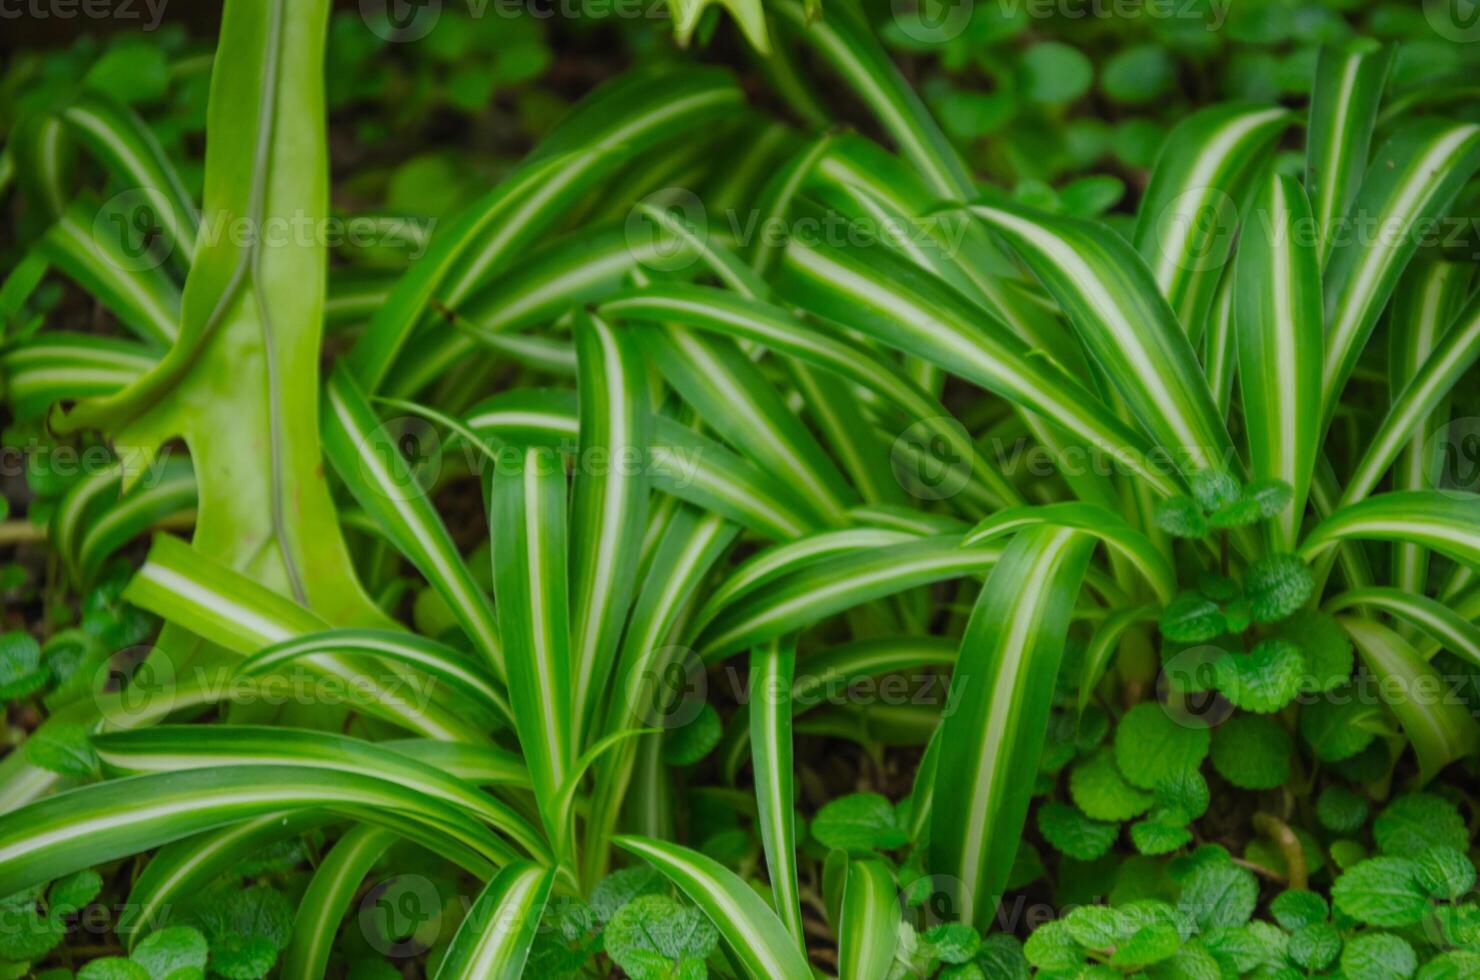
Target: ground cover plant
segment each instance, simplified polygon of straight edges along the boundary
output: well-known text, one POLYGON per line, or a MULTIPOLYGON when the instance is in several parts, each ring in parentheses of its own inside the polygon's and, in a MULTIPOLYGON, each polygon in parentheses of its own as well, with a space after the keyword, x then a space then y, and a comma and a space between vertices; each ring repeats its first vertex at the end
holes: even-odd
POLYGON ((1205 3, 1086 13, 1077 5, 673 4, 665 16, 556 18, 472 6, 225 0, 209 29, 159 26, 15 53, 5 76, 0 371, 6 413, 0 678, 8 719, 0 777, 0 975, 91 980, 284 977, 983 978, 1480 978, 1480 906, 1476 890, 1480 547, 1476 190, 1480 136, 1467 5, 1205 3))

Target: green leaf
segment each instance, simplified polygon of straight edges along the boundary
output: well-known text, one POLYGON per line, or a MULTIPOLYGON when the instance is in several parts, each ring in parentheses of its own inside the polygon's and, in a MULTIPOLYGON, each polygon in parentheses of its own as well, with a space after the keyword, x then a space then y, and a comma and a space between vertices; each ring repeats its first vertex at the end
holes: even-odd
POLYGON ((719 743, 723 735, 723 725, 715 708, 706 702, 692 720, 667 732, 664 738, 663 757, 665 763, 676 766, 690 766, 707 757, 719 743))
POLYGON ((1024 94, 1032 102, 1049 105, 1071 102, 1079 98, 1088 90, 1093 74, 1093 67, 1089 59, 1076 48, 1057 42, 1041 42, 1022 51, 1019 64, 1024 77, 1024 94))
POLYGON ((852 852, 876 850, 891 850, 905 844, 908 839, 905 829, 899 824, 894 807, 886 798, 874 793, 855 793, 832 800, 823 806, 813 819, 810 830, 814 838, 828 847, 852 852))
POLYGON ((60 917, 40 914, 37 903, 43 889, 39 885, 29 890, 7 895, 0 904, 0 956, 7 960, 24 962, 41 957, 60 943, 67 935, 66 924, 60 917))
POLYGON ((571 719, 573 707, 567 592, 566 479, 563 463, 552 451, 532 446, 497 467, 490 484, 490 527, 499 529, 492 546, 495 593, 500 607, 499 628, 509 676, 511 701, 521 706, 515 717, 521 747, 529 767, 546 832, 559 850, 569 835, 556 809, 557 798, 574 761, 571 719))
POLYGON ((792 721, 793 715, 792 699, 796 661, 795 638, 779 638, 752 651, 750 665, 750 728, 757 814, 773 897, 773 903, 804 956, 807 951, 800 906, 796 853, 795 804, 792 721))
POLYGON ((1225 470, 1217 468, 1209 468, 1196 473, 1190 481, 1193 496, 1199 506, 1206 512, 1215 512, 1237 502, 1243 492, 1239 480, 1225 470))
MULTIPOLYGON (((207 728, 165 725, 93 736, 93 742, 102 760, 111 770, 132 772, 221 767, 287 765, 334 770, 370 776, 435 798, 483 821, 539 859, 549 859, 549 848, 537 831, 512 807, 430 764, 416 760, 411 753, 386 753, 373 744, 345 736, 299 729, 218 724, 207 728)), ((511 858, 515 852, 500 848, 500 853, 511 858)))
POLYGON ((1379 695, 1397 717, 1418 758, 1421 779, 1428 781, 1451 761, 1471 754, 1480 743, 1480 727, 1465 706, 1452 699, 1429 696, 1423 692, 1443 690, 1444 682, 1432 665, 1424 661, 1402 637, 1388 628, 1368 619, 1341 617, 1339 621, 1353 639, 1365 664, 1383 682, 1377 685, 1379 695))
POLYGON ((1380 227, 1394 229, 1395 235, 1346 234, 1332 252, 1324 274, 1324 306, 1328 323, 1326 351, 1323 368, 1323 420, 1330 420, 1340 395, 1403 269, 1421 242, 1411 230, 1425 220, 1436 220, 1448 211, 1459 191, 1480 165, 1480 127, 1432 118, 1405 120, 1376 153, 1349 211, 1380 227))
POLYGON ((617 912, 604 931, 604 947, 607 954, 635 980, 661 980, 668 977, 686 975, 690 960, 704 961, 718 944, 718 935, 696 908, 682 906, 665 896, 648 895, 634 899, 617 912))
POLYGON ((1387 854, 1411 858, 1430 848, 1447 848, 1462 851, 1468 850, 1470 834, 1465 821, 1458 808, 1450 801, 1429 793, 1420 792, 1402 795, 1393 800, 1373 821, 1373 835, 1380 850, 1387 854))
POLYGON ((810 980, 811 972, 782 923, 748 884, 716 862, 696 852, 671 844, 631 837, 618 837, 615 843, 652 863, 705 912, 751 980, 810 980))
MULTIPOLYGON (((321 975, 327 968, 339 924, 348 911, 367 874, 396 840, 395 835, 386 829, 369 825, 361 825, 348 830, 316 867, 300 902, 293 926, 291 941, 284 952, 281 976, 286 980, 307 980, 321 975)), ((156 933, 139 945, 134 954, 136 959, 145 945, 156 933)))
POLYGON ((1056 849, 1067 856, 1082 861, 1093 861, 1105 855, 1118 837, 1119 825, 1091 819, 1073 807, 1062 803, 1045 803, 1038 808, 1037 817, 1038 827, 1044 838, 1056 849))
POLYGON ((1252 971, 1259 967, 1277 968, 1285 965, 1285 950, 1288 939, 1282 931, 1266 922, 1254 921, 1242 926, 1222 927, 1209 931, 1201 941, 1221 962, 1230 963, 1239 971, 1252 971))
POLYGON ((1307 140, 1306 185, 1310 192, 1323 265, 1336 242, 1332 232, 1345 217, 1362 181, 1370 153, 1370 146, 1384 87, 1393 59, 1394 46, 1380 44, 1369 38, 1357 38, 1342 44, 1323 45, 1318 59, 1313 87, 1307 140))
POLYGON ((1115 763, 1114 751, 1106 746, 1076 764, 1070 772, 1069 783, 1070 794, 1075 804, 1086 814, 1094 819, 1113 822, 1129 820, 1146 811, 1153 804, 1153 796, 1131 786, 1121 775, 1115 763))
POLYGON ((974 928, 964 923, 942 923, 925 931, 922 938, 931 956, 945 963, 956 965, 968 963, 974 958, 981 944, 981 938, 974 928))
POLYGON ((1289 734, 1275 721, 1269 717, 1252 715, 1236 715, 1215 729, 1212 736, 1211 760, 1216 771, 1234 785, 1246 789, 1271 789, 1282 785, 1290 776, 1290 760, 1293 744, 1289 734))
POLYGON ((1314 590, 1314 576, 1311 570, 1299 557, 1289 554, 1273 554, 1258 559, 1250 565, 1245 578, 1245 593, 1249 600, 1251 614, 1255 622, 1268 623, 1284 619, 1305 604, 1314 590))
POLYGON ((1071 910, 1062 920, 1069 936, 1076 944, 1092 949, 1103 950, 1113 948, 1129 924, 1120 912, 1107 906, 1089 905, 1071 910))
POLYGON ((1188 591, 1179 594, 1167 605, 1158 618, 1158 625, 1165 638, 1177 643, 1201 643, 1215 638, 1229 631, 1229 624, 1220 605, 1200 593, 1188 591))
POLYGON ((1324 898, 1312 891, 1301 889, 1292 889, 1280 893, 1270 904, 1270 911, 1280 926, 1292 932, 1308 925, 1325 922, 1329 918, 1330 910, 1324 898))
POLYGON ((1000 933, 996 933, 983 938, 977 961, 986 977, 1002 980, 1028 980, 1030 968, 1023 951, 1023 945, 1017 938, 1000 933))
MULTIPOLYGON (((1131 825, 1130 834, 1133 844, 1141 854, 1153 856, 1167 854, 1179 849, 1192 841, 1192 833, 1184 826, 1185 820, 1175 820, 1171 822, 1163 822, 1156 813, 1150 819, 1139 821, 1131 825)), ((1179 814, 1180 818, 1186 814, 1179 814)))
POLYGON ((1351 938, 1342 952, 1340 962, 1343 976, 1351 980, 1387 980, 1412 977, 1418 965, 1417 955, 1410 944, 1398 936, 1386 933, 1368 933, 1351 938))
POLYGON ((9 701, 22 699, 42 689, 48 681, 51 672, 41 663, 41 647, 30 634, 20 631, 10 631, 0 635, 0 700, 9 701))
POLYGON ((1027 816, 1033 784, 1075 596, 1086 573, 1093 538, 1073 530, 1044 526, 1024 529, 1013 540, 983 586, 962 639, 949 697, 957 709, 941 722, 939 752, 931 812, 930 844, 932 872, 954 876, 962 919, 985 929, 1007 880, 1027 816))
POLYGON ((1293 700, 1301 690, 1307 676, 1305 659, 1297 646, 1283 640, 1271 639, 1260 642, 1250 652, 1226 651, 1214 663, 1215 679, 1219 691, 1236 707, 1262 714, 1278 711, 1293 700))
MULTIPOLYGON (((435 303, 458 310, 488 274, 498 271, 629 157, 734 110, 743 97, 731 78, 723 71, 690 70, 651 73, 622 79, 600 88, 583 100, 515 171, 436 234, 428 251, 398 282, 351 351, 349 362, 357 381, 371 393, 381 390, 399 354, 435 303)), ((626 255, 632 235, 622 236, 622 254, 626 255)))
POLYGON ((1116 417, 1101 400, 1052 359, 1037 357, 1012 327, 905 259, 877 249, 816 247, 795 237, 788 245, 777 288, 789 299, 826 318, 839 322, 983 387, 1048 420, 1085 445, 1126 463, 1163 493, 1174 492, 1175 484, 1163 467, 1148 461, 1149 445, 1143 435, 1116 417))
POLYGON ((1341 935, 1334 926, 1325 922, 1316 922, 1293 928, 1287 946, 1287 953, 1296 964, 1308 970, 1320 970, 1328 968, 1335 962, 1342 949, 1343 943, 1341 935))
POLYGON ((413 429, 399 432, 382 422, 346 368, 335 369, 326 388, 323 427, 324 450, 336 472, 358 502, 396 546, 440 593, 473 643, 501 681, 506 670, 492 606, 460 556, 450 534, 428 497, 433 487, 423 485, 419 468, 440 465, 440 449, 434 434, 413 429))
MULTIPOLYGON (((322 465, 317 420, 326 250, 320 235, 299 235, 278 247, 266 247, 268 226, 312 224, 327 216, 327 144, 321 104, 327 3, 227 3, 218 45, 231 55, 214 61, 208 116, 209 143, 203 213, 250 232, 203 237, 191 259, 180 310, 178 338, 154 368, 118 393, 84 400, 50 421, 55 430, 101 429, 125 462, 129 487, 169 441, 180 437, 188 444, 201 500, 194 536, 206 555, 303 605, 336 625, 385 626, 385 619, 359 587, 341 534, 322 465)), ((146 57, 157 60, 164 53, 149 45, 146 57)))
POLYGON ((1134 705, 1122 718, 1115 735, 1115 758, 1120 771, 1132 785, 1145 789, 1155 789, 1158 785, 1196 770, 1209 751, 1212 736, 1206 727, 1187 728, 1178 724, 1163 707, 1153 701, 1134 705))
POLYGON ((84 964, 78 971, 77 976, 78 980, 151 980, 151 975, 141 964, 119 957, 103 957, 84 964))
POLYGON ((1415 860, 1418 870, 1418 880, 1428 890, 1429 894, 1438 899, 1458 900, 1474 887, 1476 880, 1476 868, 1464 852, 1451 847, 1433 847, 1419 853, 1415 860))
POLYGON ((102 879, 94 870, 84 870, 65 877, 53 883, 48 891, 48 910, 54 916, 74 914, 96 898, 102 888, 102 879))
POLYGON ((1000 232, 1059 303, 1081 340, 1107 373, 1134 415, 1162 446, 1174 453, 1178 467, 1189 476, 1229 459, 1232 446, 1189 341, 1141 257, 1120 237, 1104 234, 1099 224, 1012 207, 975 205, 971 212, 1000 232))
POLYGON ((1428 961, 1417 974, 1418 980, 1462 980, 1480 969, 1480 953, 1460 950, 1443 953, 1428 961))
MULTIPOLYGON (((571 647, 573 659, 573 701, 576 724, 575 745, 584 746, 591 733, 585 732, 602 701, 602 680, 611 674, 618 650, 621 628, 637 584, 635 576, 623 574, 623 568, 640 555, 649 494, 646 465, 579 466, 574 477, 571 522, 571 647)), ((651 442, 650 398, 646 375, 634 338, 593 315, 577 315, 574 326, 577 356, 580 423, 580 449, 583 459, 641 459, 651 442)))
POLYGON ((514 977, 522 975, 531 944, 540 925, 555 873, 529 862, 514 862, 505 867, 489 881, 459 927, 436 974, 438 980, 469 980, 486 977, 514 977))
POLYGON ((1357 921, 1371 925, 1389 927, 1401 927, 1419 923, 1429 909, 1428 892, 1421 882, 1419 866, 1406 858, 1392 857, 1378 857, 1362 861, 1342 873, 1332 885, 1332 900, 1337 910, 1357 921))
POLYGON ((1334 618, 1323 612, 1306 610, 1298 612, 1281 622, 1274 632, 1274 636, 1297 647, 1304 658, 1305 674, 1302 680, 1302 691, 1320 693, 1332 690, 1350 679, 1354 662, 1354 651, 1350 639, 1334 618))
POLYGON ((1338 784, 1333 784, 1323 789, 1316 803, 1316 815, 1322 826, 1338 833, 1351 833, 1361 828, 1366 822, 1369 810, 1367 800, 1353 790, 1338 784))
POLYGON ((1101 88, 1108 97, 1117 102, 1134 105, 1143 105, 1163 95, 1175 83, 1176 63, 1171 52, 1156 43, 1126 48, 1116 53, 1104 63, 1100 81, 1101 88))
POLYGON ((25 743, 25 750, 28 760, 34 765, 65 776, 81 779, 93 778, 99 774, 99 759, 89 740, 87 729, 79 724, 50 725, 36 732, 25 743))
POLYGON ((1236 102, 1209 106, 1186 116, 1169 135, 1151 120, 1139 119, 1123 122, 1116 134, 1119 155, 1132 157, 1132 166, 1145 166, 1151 161, 1133 159, 1160 151, 1150 183, 1139 206, 1133 240, 1136 249, 1151 269, 1156 285, 1193 341, 1200 341, 1254 177, 1267 166, 1270 147, 1294 116, 1278 107, 1236 102))
POLYGON ((600 922, 606 922, 623 906, 635 898, 643 895, 662 894, 667 893, 667 885, 662 875, 655 869, 646 864, 618 870, 604 877, 593 889, 590 896, 590 907, 600 922))
POLYGON ((1094 537, 1134 566, 1163 601, 1170 600, 1175 590, 1175 573, 1151 540, 1113 511, 1090 504, 1073 502, 1030 507, 1011 507, 1002 509, 976 526, 966 537, 963 544, 970 547, 1022 528, 1041 525, 1078 530, 1094 537))
POLYGON ((1166 960, 1175 955, 1182 944, 1181 936, 1173 925, 1163 922, 1153 922, 1138 929, 1128 938, 1118 944, 1110 960, 1111 965, 1123 968, 1143 967, 1166 960))
POLYGON ((1204 931, 1222 927, 1240 926, 1247 922, 1253 914, 1258 898, 1258 885, 1252 872, 1225 861, 1215 861, 1201 864, 1192 870, 1182 882, 1182 891, 1178 903, 1178 910, 1188 916, 1204 931))
POLYGON ((1187 817, 1186 823, 1205 815, 1211 801, 1209 788, 1202 774, 1195 770, 1187 770, 1160 782, 1155 789, 1156 802, 1162 807, 1178 810, 1187 817))
POLYGON ((1209 526, 1200 504, 1192 498, 1184 495, 1174 495, 1155 501, 1153 515, 1157 526, 1173 536, 1185 538, 1201 538, 1207 534, 1209 526))
MULTIPOLYGON (((1324 333, 1318 242, 1305 232, 1313 221, 1304 190, 1294 178, 1272 173, 1258 190, 1239 243, 1235 273, 1234 310, 1245 421, 1250 447, 1251 475, 1266 487, 1284 483, 1295 502, 1276 523, 1275 545, 1284 548, 1294 547, 1318 451, 1321 419, 1319 396, 1324 333)), ((1277 498, 1266 502, 1275 507, 1277 498)))
POLYGON ((167 927, 151 933, 139 942, 132 950, 130 958, 146 969, 150 977, 167 977, 179 971, 194 969, 204 971, 208 956, 208 947, 205 937, 197 930, 188 926, 177 925, 167 927))
POLYGON ((277 949, 269 939, 263 936, 241 936, 227 934, 214 938, 210 954, 210 963, 212 972, 229 980, 259 980, 267 975, 275 965, 277 957, 277 949))
POLYGON ((356 812, 369 822, 389 825, 439 854, 477 873, 486 873, 491 859, 505 859, 508 847, 469 816, 431 797, 403 788, 393 781, 347 772, 299 766, 257 765, 183 770, 116 779, 43 798, 7 815, 0 837, 0 893, 8 893, 33 884, 122 857, 225 824, 289 808, 321 806, 361 807, 356 812))
POLYGON ((840 980, 865 980, 887 974, 894 959, 901 911, 893 877, 885 863, 877 859, 849 861, 843 888, 838 938, 840 980))
POLYGON ((1381 708, 1371 704, 1365 704, 1354 687, 1337 687, 1322 697, 1312 699, 1303 705, 1299 721, 1299 731, 1302 738, 1315 752, 1317 758, 1329 762, 1336 762, 1353 757, 1366 748, 1378 734, 1382 721, 1381 708))
POLYGON ((1029 963, 1045 971, 1052 970, 1077 971, 1084 959, 1084 952, 1073 939, 1064 920, 1052 920, 1042 924, 1032 931, 1024 945, 1024 952, 1029 963))

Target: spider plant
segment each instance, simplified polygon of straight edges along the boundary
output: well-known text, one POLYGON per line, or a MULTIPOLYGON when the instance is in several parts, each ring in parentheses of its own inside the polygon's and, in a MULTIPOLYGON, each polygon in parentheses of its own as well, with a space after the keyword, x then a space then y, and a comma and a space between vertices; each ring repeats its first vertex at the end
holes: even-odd
MULTIPOLYGON (((100 780, 20 750, 1 761, 0 895, 150 852, 132 880, 127 948, 146 942, 157 917, 268 844, 327 827, 336 842, 313 869, 280 961, 283 977, 323 976, 353 896, 396 841, 409 841, 483 883, 440 961, 439 977, 519 976, 561 898, 590 898, 616 865, 654 867, 719 933, 715 969, 757 978, 888 977, 910 960, 901 919, 935 892, 948 920, 991 931, 1029 830, 1061 806, 1043 756, 1050 726, 1104 714, 1173 717, 1207 691, 1283 736, 1354 678, 1375 677, 1384 701, 1359 721, 1414 758, 1413 785, 1474 762, 1480 732, 1466 699, 1412 697, 1455 662, 1480 669, 1480 498, 1433 480, 1451 399, 1480 355, 1470 264, 1419 251, 1421 233, 1449 216, 1480 165, 1480 127, 1410 103, 1399 119, 1380 114, 1391 51, 1366 42, 1324 49, 1308 114, 1256 103, 1215 105, 1191 114, 1168 140, 1141 199, 1132 235, 980 187, 855 10, 775 3, 772 27, 842 81, 882 135, 789 133, 738 181, 720 143, 771 127, 720 68, 636 71, 593 92, 514 170, 433 235, 428 250, 367 299, 337 277, 319 235, 275 241, 267 230, 328 215, 323 0, 228 0, 212 74, 203 200, 190 200, 172 162, 133 112, 94 95, 23 120, 7 147, 25 205, 45 226, 27 260, 70 280, 111 311, 124 335, 107 340, 46 328, 1 354, 11 406, 63 434, 102 433, 115 462, 72 486, 51 517, 50 539, 74 582, 95 582, 108 558, 173 513, 194 512, 190 538, 157 534, 122 598, 165 622, 146 657, 56 708, 35 736, 98 768, 100 780), (814 734, 925 748, 891 848, 808 850, 796 814, 795 744, 814 734), (688 775, 664 753, 679 735, 718 742, 726 801, 751 816, 761 849, 748 877, 682 835, 674 802, 688 775), (950 696, 932 705, 814 702, 822 685, 949 668, 950 696), (410 631, 385 592, 401 566, 425 584, 441 630, 410 631), (730 667, 747 679, 723 732, 692 688, 730 667), (488 547, 472 549, 442 489, 473 485, 486 509, 488 547), (312 703, 267 711, 260 694, 284 678, 307 678, 312 703), (440 482, 401 453, 407 431, 441 441, 440 482), (719 229, 727 207, 791 233, 734 240, 719 229), (1003 440, 1043 453, 1052 470, 1027 472, 1003 440), (1276 148, 1304 145, 1304 172, 1271 166, 1276 148), (95 163, 84 180, 58 162, 78 153, 95 163), (236 221, 261 235, 208 235, 236 221), (323 335, 340 308, 356 322, 323 335)), ((1211 736, 1194 724, 1174 733, 1195 774, 1211 736)), ((1314 777, 1298 771, 1273 783, 1302 808, 1314 777)), ((1166 790, 1117 763, 1138 793, 1166 790)))

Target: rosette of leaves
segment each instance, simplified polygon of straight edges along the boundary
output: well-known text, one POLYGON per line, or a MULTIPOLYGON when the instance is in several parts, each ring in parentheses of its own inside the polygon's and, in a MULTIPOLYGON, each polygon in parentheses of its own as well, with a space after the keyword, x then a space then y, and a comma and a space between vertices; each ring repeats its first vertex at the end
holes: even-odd
MULTIPOLYGON (((1440 802, 1480 740, 1469 702, 1392 697, 1480 659, 1472 625, 1480 499, 1424 482, 1426 450, 1480 351, 1480 323, 1462 263, 1429 263, 1410 239, 1336 235, 1349 214, 1425 228, 1454 210, 1480 164, 1480 134, 1445 92, 1385 94, 1390 60, 1379 46, 1333 46, 1319 54, 1309 111, 1249 101, 1187 112, 1134 203, 1104 222, 1114 183, 985 191, 856 11, 772 3, 778 44, 765 76, 781 99, 752 105, 729 72, 674 55, 592 93, 528 156, 367 285, 317 239, 278 245, 210 236, 200 213, 263 223, 329 215, 324 2, 227 0, 212 76, 201 195, 140 115, 95 94, 30 116, 6 141, 6 178, 50 278, 94 299, 111 344, 77 332, 21 278, 3 356, 7 393, 73 444, 103 432, 118 468, 59 490, 47 527, 60 575, 85 592, 102 563, 163 523, 192 536, 158 535, 122 593, 106 594, 166 623, 144 659, 60 705, 1 763, 0 892, 27 894, 32 918, 50 915, 39 887, 97 866, 141 909, 199 906, 210 955, 232 972, 322 976, 350 964, 384 977, 393 956, 357 947, 344 925, 362 892, 401 911, 373 935, 451 977, 594 970, 806 980, 821 961, 850 979, 904 973, 1098 975, 1212 976, 1293 970, 1293 929, 1257 918, 1264 881, 1331 887, 1344 974, 1442 961, 1407 920, 1421 908, 1466 942, 1465 843, 1415 844, 1399 793, 1413 781, 1440 802), (1159 657, 1217 644, 1210 681, 1236 711, 1209 731, 1156 697, 1159 657), (1033 931, 1023 951, 994 934, 999 900, 1027 886, 1089 911, 1033 931), (772 235, 740 241, 696 221, 696 201, 709 216, 750 209, 766 227, 897 225, 905 240, 772 235), (809 137, 763 108, 784 101, 806 118, 848 117, 819 68, 862 97, 864 132, 809 137), (256 910, 249 930, 211 884, 248 857, 319 832, 323 843, 225 889, 256 910), (1293 701, 1306 689, 1331 695, 1371 678, 1386 683, 1358 719, 1293 701), (145 225, 91 220, 115 186, 149 192, 145 225), (885 681, 950 674, 949 698, 895 698, 885 681), (429 880, 428 907, 397 906, 383 870, 429 880), (311 679, 305 704, 253 701, 262 687, 311 679), (184 445, 189 472, 144 482, 158 453, 184 445), (1002 434, 1049 463, 1022 468, 987 447, 1002 434), (664 886, 604 884, 615 866, 652 869, 664 886), (868 782, 919 756, 908 790, 868 782), (1268 166, 1304 139, 1304 179, 1268 166), (1398 907, 1368 904, 1385 873, 1400 880, 1398 907), (851 796, 818 758, 866 772, 851 796), (1371 396, 1376 362, 1393 363, 1387 399, 1371 396)), ((1100 74, 1128 104, 1153 98, 1156 58, 1134 48, 1100 74)), ((43 628, 5 660, 8 679, 30 686, 56 637, 43 628)), ((126 963, 158 929, 121 930, 126 963)))

